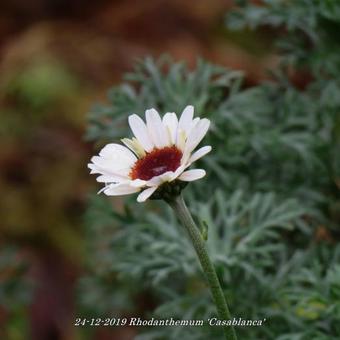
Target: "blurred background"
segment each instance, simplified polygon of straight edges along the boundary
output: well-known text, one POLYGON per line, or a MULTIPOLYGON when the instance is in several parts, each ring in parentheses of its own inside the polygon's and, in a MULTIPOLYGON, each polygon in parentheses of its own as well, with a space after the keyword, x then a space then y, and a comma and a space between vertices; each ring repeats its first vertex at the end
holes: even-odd
MULTIPOLYGON (((130 70, 137 59, 147 56, 157 57, 165 53, 193 68, 199 56, 217 64, 244 71, 246 86, 255 85, 268 78, 267 70, 277 64, 277 58, 272 48, 273 36, 271 29, 262 30, 260 40, 254 32, 232 33, 224 26, 224 15, 234 6, 232 0, 197 0, 193 1, 171 0, 152 0, 144 1, 122 0, 2 0, 0 6, 0 112, 1 116, 0 135, 1 140, 0 157, 0 213, 1 217, 0 232, 1 251, 0 260, 0 339, 81 339, 88 338, 72 325, 77 314, 76 287, 77 279, 84 274, 84 263, 88 254, 85 245, 83 219, 89 193, 99 188, 85 165, 96 150, 96 145, 85 140, 87 113, 94 102, 105 102, 107 88, 120 82, 124 73, 130 70)), ((132 339, 135 331, 130 329, 105 331, 98 329, 86 336, 95 339, 132 339)))

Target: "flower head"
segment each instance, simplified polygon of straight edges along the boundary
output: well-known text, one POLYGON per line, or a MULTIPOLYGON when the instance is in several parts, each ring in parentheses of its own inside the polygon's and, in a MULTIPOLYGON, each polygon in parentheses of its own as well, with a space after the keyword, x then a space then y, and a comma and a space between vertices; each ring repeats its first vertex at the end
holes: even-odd
POLYGON ((137 201, 142 202, 149 198, 161 187, 166 186, 169 190, 169 183, 174 183, 180 181, 187 182, 196 180, 205 176, 205 171, 201 169, 186 170, 191 164, 211 151, 211 146, 205 146, 193 152, 208 131, 210 123, 208 119, 193 118, 194 106, 187 106, 178 121, 176 113, 166 113, 162 119, 155 109, 145 110, 146 124, 140 117, 135 114, 129 116, 129 124, 134 136, 131 140, 127 138, 121 139, 125 146, 112 143, 107 145, 100 151, 98 156, 93 156, 88 166, 93 174, 100 174, 96 181, 105 183, 105 187, 100 191, 110 196, 124 195, 137 192, 141 192, 138 196, 137 201))

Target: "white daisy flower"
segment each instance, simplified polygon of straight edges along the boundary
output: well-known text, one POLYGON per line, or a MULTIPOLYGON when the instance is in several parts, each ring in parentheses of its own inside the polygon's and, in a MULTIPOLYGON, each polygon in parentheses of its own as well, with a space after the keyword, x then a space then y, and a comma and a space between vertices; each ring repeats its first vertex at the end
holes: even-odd
POLYGON ((128 119, 130 127, 134 135, 132 139, 125 138, 121 140, 126 146, 112 143, 107 145, 100 151, 98 156, 93 156, 88 166, 91 170, 91 174, 100 174, 96 181, 105 183, 105 187, 100 191, 110 196, 125 195, 140 192, 136 201, 143 202, 155 193, 157 189, 164 184, 176 180, 187 182, 194 181, 205 176, 206 172, 202 169, 186 170, 191 164, 211 151, 211 146, 205 146, 193 152, 208 131, 210 123, 208 119, 193 118, 194 110, 193 106, 187 106, 178 121, 176 113, 166 113, 162 119, 155 109, 145 110, 146 123, 136 114, 130 115, 128 119))

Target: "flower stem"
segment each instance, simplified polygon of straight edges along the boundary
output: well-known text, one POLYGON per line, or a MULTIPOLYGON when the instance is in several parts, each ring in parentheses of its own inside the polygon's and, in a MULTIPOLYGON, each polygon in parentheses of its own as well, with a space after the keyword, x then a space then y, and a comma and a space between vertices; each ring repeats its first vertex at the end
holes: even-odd
MULTIPOLYGON (((218 315, 221 320, 230 320, 231 317, 227 303, 217 276, 216 272, 207 252, 205 244, 200 232, 195 223, 183 199, 182 195, 179 195, 171 200, 167 200, 168 203, 172 208, 181 222, 188 232, 200 262, 207 281, 217 309, 218 315)), ((223 328, 226 340, 236 340, 237 338, 233 326, 225 326, 223 328)))

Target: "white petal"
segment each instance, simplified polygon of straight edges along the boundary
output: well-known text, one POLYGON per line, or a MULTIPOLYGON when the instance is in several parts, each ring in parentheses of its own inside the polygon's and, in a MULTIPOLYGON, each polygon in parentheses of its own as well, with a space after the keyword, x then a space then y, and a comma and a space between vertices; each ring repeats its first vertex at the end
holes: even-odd
POLYGON ((155 109, 149 109, 151 110, 146 110, 146 121, 148 132, 154 144, 157 148, 162 148, 168 145, 167 134, 161 119, 158 113, 155 109))
POLYGON ((157 187, 151 187, 147 189, 146 189, 138 195, 137 200, 139 202, 143 202, 147 199, 156 191, 157 187))
POLYGON ((138 158, 141 158, 145 156, 145 151, 143 147, 135 137, 131 139, 127 138, 125 138, 121 139, 122 143, 126 146, 138 156, 138 158))
POLYGON ((130 127, 135 136, 146 151, 151 152, 154 147, 154 145, 148 133, 147 127, 141 118, 135 114, 134 114, 128 117, 128 119, 130 127))
POLYGON ((195 149, 195 148, 200 142, 208 131, 210 125, 210 121, 208 119, 204 118, 199 121, 192 129, 190 133, 186 142, 185 149, 188 152, 190 152, 195 149))
POLYGON ((127 180, 125 179, 127 178, 123 178, 119 176, 109 175, 102 175, 96 178, 97 182, 106 183, 119 183, 127 180))
POLYGON ((177 178, 189 165, 190 167, 190 164, 184 165, 184 164, 177 168, 175 172, 171 171, 168 171, 160 175, 154 177, 148 181, 147 181, 146 185, 149 186, 159 186, 164 183, 167 182, 171 182, 177 178))
POLYGON ((197 117, 194 119, 193 120, 190 127, 187 132, 187 136, 189 136, 191 131, 192 131, 192 130, 201 120, 201 119, 197 117))
POLYGON ((116 177, 118 179, 127 179, 129 174, 131 170, 131 167, 128 167, 118 168, 118 165, 109 160, 103 158, 98 156, 95 156, 90 159, 94 163, 89 163, 87 167, 91 169, 90 174, 98 174, 116 177))
POLYGON ((150 186, 159 186, 163 183, 172 181, 174 172, 170 171, 168 171, 160 175, 154 177, 147 181, 147 185, 150 186))
POLYGON ((102 158, 113 160, 111 161, 117 162, 120 164, 118 165, 130 166, 134 164, 134 163, 137 159, 135 155, 126 147, 119 144, 111 143, 112 144, 108 144, 99 152, 99 156, 104 157, 102 158))
POLYGON ((194 170, 189 170, 182 173, 179 177, 180 180, 185 181, 194 181, 203 177, 204 177, 206 173, 205 170, 199 169, 192 169, 194 170))
POLYGON ((103 192, 107 189, 108 189, 111 184, 109 185, 107 185, 98 191, 97 194, 99 194, 103 192))
POLYGON ((166 129, 169 141, 169 144, 173 145, 176 141, 177 130, 178 126, 178 119, 175 113, 166 113, 164 116, 162 121, 165 128, 166 129))
POLYGON ((133 193, 140 191, 140 188, 133 187, 128 184, 124 183, 125 184, 114 184, 109 186, 105 188, 104 193, 109 196, 114 196, 125 195, 133 193))
POLYGON ((187 163, 188 167, 190 165, 189 160, 189 159, 191 156, 191 152, 188 152, 188 151, 184 149, 183 152, 183 154, 181 160, 181 164, 186 165, 187 163))
POLYGON ((186 137, 186 132, 182 129, 178 128, 177 131, 176 144, 177 148, 181 150, 181 151, 185 151, 184 150, 186 143, 187 135, 186 137))
POLYGON ((88 163, 87 165, 90 170, 91 168, 90 174, 103 174, 101 170, 100 172, 100 170, 96 165, 92 163, 88 163))
POLYGON ((147 182, 147 181, 139 179, 134 179, 136 180, 132 180, 130 183, 131 186, 136 187, 140 187, 138 188, 145 186, 147 182))
POLYGON ((177 170, 173 173, 172 178, 173 181, 175 179, 182 174, 185 169, 186 168, 191 164, 186 165, 184 164, 182 165, 176 169, 177 170))
POLYGON ((185 131, 186 135, 187 136, 193 120, 194 108, 193 106, 189 105, 183 110, 183 111, 181 116, 179 120, 178 127, 184 131, 185 131))
POLYGON ((124 147, 118 144, 108 144, 100 151, 99 156, 95 156, 91 158, 91 163, 88 164, 88 166, 91 170, 90 174, 100 174, 109 177, 98 177, 96 181, 105 182, 119 182, 122 180, 127 179, 132 165, 134 164, 137 159, 131 151, 124 147))
POLYGON ((204 156, 212 150, 212 147, 210 146, 205 146, 199 149, 190 156, 189 162, 190 164, 198 160, 199 159, 204 156))

